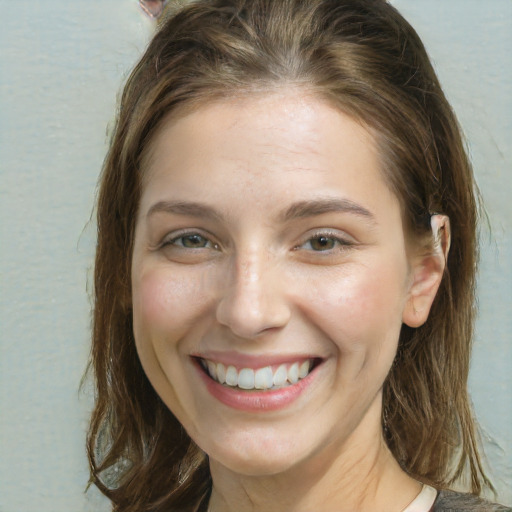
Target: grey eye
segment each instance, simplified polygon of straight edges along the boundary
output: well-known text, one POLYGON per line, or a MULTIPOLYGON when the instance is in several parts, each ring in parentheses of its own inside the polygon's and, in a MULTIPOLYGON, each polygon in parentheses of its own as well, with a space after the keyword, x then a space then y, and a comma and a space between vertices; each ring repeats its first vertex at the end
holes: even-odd
POLYGON ((139 0, 139 4, 141 8, 145 13, 147 15, 151 18, 155 19, 159 17, 162 13, 167 2, 167 0, 139 0))
POLYGON ((182 245, 183 247, 192 249, 199 248, 204 248, 208 246, 209 242, 206 238, 200 235, 196 234, 191 234, 189 235, 185 235, 180 237, 175 241, 176 245, 182 245), (176 243, 179 241, 181 243, 176 243))
POLYGON ((337 240, 331 237, 325 236, 317 236, 319 237, 312 238, 309 243, 312 249, 316 251, 324 251, 333 249, 337 245, 337 240))

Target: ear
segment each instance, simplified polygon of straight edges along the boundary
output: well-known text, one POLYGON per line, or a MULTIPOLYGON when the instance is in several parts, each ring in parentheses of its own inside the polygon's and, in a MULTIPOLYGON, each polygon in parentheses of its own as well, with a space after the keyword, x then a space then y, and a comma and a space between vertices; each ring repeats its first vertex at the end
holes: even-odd
POLYGON ((431 216, 431 224, 433 239, 433 249, 429 252, 415 257, 412 264, 409 294, 404 308, 402 320, 407 326, 415 328, 421 326, 427 319, 433 302, 443 276, 447 261, 451 238, 449 217, 443 215, 436 214, 431 216))

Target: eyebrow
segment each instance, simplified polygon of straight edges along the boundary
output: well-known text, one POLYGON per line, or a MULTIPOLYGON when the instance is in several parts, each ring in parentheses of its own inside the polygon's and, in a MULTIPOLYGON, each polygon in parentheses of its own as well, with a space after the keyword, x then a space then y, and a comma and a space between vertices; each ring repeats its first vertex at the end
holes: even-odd
POLYGON ((223 220, 222 216, 217 211, 210 207, 201 203, 186 201, 160 201, 151 206, 146 216, 148 218, 152 215, 159 212, 188 216, 201 217, 216 220, 223 220))
POLYGON ((302 201, 292 204, 282 215, 281 220, 285 222, 293 219, 311 217, 329 213, 348 213, 367 219, 372 225, 377 223, 374 215, 366 208, 359 204, 347 199, 328 198, 326 199, 320 199, 316 200, 302 201))
MULTIPOLYGON (((317 216, 328 213, 347 213, 362 217, 367 220, 372 224, 377 223, 374 215, 367 209, 359 204, 347 199, 329 198, 324 199, 307 200, 294 203, 279 216, 279 221, 284 223, 295 219, 311 217, 317 216)), ((213 208, 201 203, 186 201, 174 201, 160 201, 151 206, 147 214, 148 219, 151 215, 160 212, 186 216, 201 217, 216 220, 224 220, 223 216, 213 208)))

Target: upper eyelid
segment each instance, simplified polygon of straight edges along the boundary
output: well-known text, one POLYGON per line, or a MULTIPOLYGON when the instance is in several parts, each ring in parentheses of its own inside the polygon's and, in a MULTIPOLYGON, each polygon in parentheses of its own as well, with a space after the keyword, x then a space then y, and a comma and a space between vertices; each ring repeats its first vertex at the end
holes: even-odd
POLYGON ((312 239, 320 237, 332 238, 344 243, 349 244, 356 244, 357 242, 353 237, 345 232, 341 232, 337 230, 325 229, 321 229, 313 230, 302 237, 300 244, 304 244, 312 239))

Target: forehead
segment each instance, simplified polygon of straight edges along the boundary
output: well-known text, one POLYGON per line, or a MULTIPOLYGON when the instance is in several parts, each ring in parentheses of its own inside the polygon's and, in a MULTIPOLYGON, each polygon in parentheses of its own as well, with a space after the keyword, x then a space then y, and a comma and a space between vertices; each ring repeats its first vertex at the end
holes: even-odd
POLYGON ((192 108, 186 105, 168 115, 161 124, 143 156, 143 181, 147 184, 158 170, 180 167, 194 159, 198 161, 206 159, 212 162, 214 158, 228 159, 239 164, 250 163, 245 170, 253 174, 269 169, 279 161, 280 171, 317 168, 323 163, 326 171, 336 158, 340 168, 350 159, 353 163, 364 158, 375 167, 380 167, 374 136, 362 123, 348 116, 313 94, 292 88, 265 93, 241 94, 229 99, 217 99, 192 108), (344 145, 343 154, 339 151, 340 142, 344 145))

